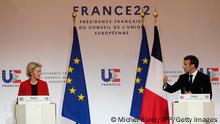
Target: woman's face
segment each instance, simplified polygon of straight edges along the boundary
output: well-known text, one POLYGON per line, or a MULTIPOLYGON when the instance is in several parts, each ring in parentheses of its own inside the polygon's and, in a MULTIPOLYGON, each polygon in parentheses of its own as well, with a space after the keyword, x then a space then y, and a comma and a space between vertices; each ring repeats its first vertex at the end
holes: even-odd
POLYGON ((31 74, 31 78, 36 79, 40 79, 41 73, 42 75, 41 68, 42 67, 37 67, 33 70, 34 71, 29 74, 31 74))

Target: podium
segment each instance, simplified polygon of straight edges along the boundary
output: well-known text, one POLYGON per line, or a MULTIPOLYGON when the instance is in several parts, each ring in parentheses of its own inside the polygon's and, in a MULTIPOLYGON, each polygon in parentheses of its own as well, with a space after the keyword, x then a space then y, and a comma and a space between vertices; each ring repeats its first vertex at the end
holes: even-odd
POLYGON ((215 107, 214 103, 209 100, 210 97, 207 97, 207 94, 181 94, 179 97, 179 101, 177 102, 173 102, 172 105, 172 123, 175 124, 190 124, 188 123, 197 124, 214 124, 216 121, 217 123, 217 118, 215 118, 215 107))
POLYGON ((15 107, 16 120, 16 124, 55 124, 56 122, 56 105, 54 104, 50 104, 48 97, 49 96, 19 96, 18 99, 18 103, 15 107))

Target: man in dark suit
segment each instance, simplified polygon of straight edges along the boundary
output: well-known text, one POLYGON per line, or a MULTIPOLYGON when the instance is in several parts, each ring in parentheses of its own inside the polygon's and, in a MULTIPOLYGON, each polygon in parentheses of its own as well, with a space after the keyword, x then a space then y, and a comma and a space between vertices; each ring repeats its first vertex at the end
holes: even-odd
POLYGON ((196 56, 192 55, 187 55, 189 56, 184 57, 183 67, 185 74, 180 75, 178 80, 172 85, 170 85, 167 83, 168 79, 167 76, 164 76, 164 80, 163 89, 168 92, 171 93, 181 90, 181 93, 184 94, 210 94, 210 100, 212 97, 212 89, 210 80, 209 76, 197 70, 199 63, 199 61, 196 56))

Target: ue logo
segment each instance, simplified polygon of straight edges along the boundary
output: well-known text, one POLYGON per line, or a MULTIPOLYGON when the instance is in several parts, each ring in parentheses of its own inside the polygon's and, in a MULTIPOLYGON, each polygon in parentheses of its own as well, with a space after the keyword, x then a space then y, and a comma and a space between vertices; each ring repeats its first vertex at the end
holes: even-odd
MULTIPOLYGON (((217 73, 219 70, 219 68, 207 68, 206 71, 206 73, 210 78, 211 81, 219 81, 219 78, 217 77, 217 73)), ((204 71, 205 69, 204 68, 200 68, 200 71, 205 73, 204 71)))
POLYGON ((101 69, 101 77, 104 82, 111 82, 109 81, 114 82, 120 82, 120 78, 118 76, 119 72, 120 74, 120 69, 107 69, 107 73, 105 69, 101 69))
POLYGON ((18 80, 19 76, 20 73, 21 75, 21 70, 9 70, 7 73, 6 70, 2 70, 2 78, 3 82, 8 84, 9 83, 13 82, 14 83, 21 83, 21 80, 18 80))

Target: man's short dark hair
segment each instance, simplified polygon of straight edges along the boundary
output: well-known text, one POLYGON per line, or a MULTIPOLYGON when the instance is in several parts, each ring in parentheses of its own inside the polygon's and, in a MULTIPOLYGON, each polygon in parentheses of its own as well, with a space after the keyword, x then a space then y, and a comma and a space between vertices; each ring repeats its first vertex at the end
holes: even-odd
POLYGON ((196 69, 198 68, 199 62, 198 58, 196 56, 192 55, 187 55, 189 56, 185 56, 184 59, 185 60, 189 60, 190 62, 190 64, 194 64, 196 69))

